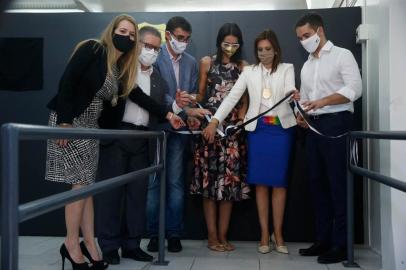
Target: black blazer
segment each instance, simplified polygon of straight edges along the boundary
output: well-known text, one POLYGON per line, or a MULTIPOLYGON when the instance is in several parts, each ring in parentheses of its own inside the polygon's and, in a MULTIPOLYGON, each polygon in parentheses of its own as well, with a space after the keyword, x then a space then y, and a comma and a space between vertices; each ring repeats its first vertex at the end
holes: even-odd
MULTIPOLYGON (((107 56, 105 48, 98 42, 94 40, 89 41, 80 46, 72 56, 63 74, 59 84, 59 91, 55 97, 48 103, 48 108, 52 110, 56 111, 58 118, 56 123, 72 123, 74 118, 83 113, 90 104, 97 92, 103 85, 107 75, 107 56)), ((132 90, 128 98, 159 118, 164 119, 169 109, 165 106, 159 104, 138 88, 132 90)))
MULTIPOLYGON (((117 129, 124 115, 125 109, 126 99, 120 98, 116 106, 111 106, 111 102, 104 102, 104 107, 98 122, 100 127, 106 129, 117 129)), ((150 97, 159 104, 165 104, 165 94, 167 87, 166 83, 161 77, 158 71, 154 69, 151 75, 150 97)), ((158 124, 165 119, 160 118, 155 115, 150 115, 148 126, 151 129, 159 129, 158 124)), ((167 110, 170 111, 171 110, 170 106, 167 106, 167 110)), ((143 92, 140 88, 140 92, 143 92)))

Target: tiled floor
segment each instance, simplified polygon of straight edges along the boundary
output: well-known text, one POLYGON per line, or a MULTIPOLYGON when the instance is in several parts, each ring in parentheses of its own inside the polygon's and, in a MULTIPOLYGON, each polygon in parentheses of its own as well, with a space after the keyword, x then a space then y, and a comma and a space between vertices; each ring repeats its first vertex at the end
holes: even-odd
MULTIPOLYGON (((264 269, 269 270, 325 270, 329 269, 333 270, 346 269, 341 264, 325 265, 321 265, 316 262, 314 257, 302 257, 298 255, 298 249, 309 245, 302 243, 287 243, 291 253, 288 255, 279 254, 275 252, 263 255, 256 252, 256 242, 232 242, 238 248, 232 252, 215 252, 207 250, 205 241, 182 241, 184 249, 181 253, 172 253, 166 254, 166 259, 170 261, 169 266, 158 266, 126 259, 122 259, 121 264, 117 266, 110 266, 109 269, 114 270, 206 270, 212 270, 216 269, 227 270, 260 270, 264 269)), ((59 253, 59 247, 64 239, 56 237, 20 237, 20 242, 19 269, 28 270, 52 270, 61 269, 61 261, 59 253)), ((355 254, 357 263, 359 263, 362 269, 373 270, 380 270, 380 257, 368 249, 361 248, 357 248, 355 254)), ((70 270, 72 266, 68 263, 65 269, 70 270)), ((144 248, 147 243, 144 239, 142 245, 144 248)))

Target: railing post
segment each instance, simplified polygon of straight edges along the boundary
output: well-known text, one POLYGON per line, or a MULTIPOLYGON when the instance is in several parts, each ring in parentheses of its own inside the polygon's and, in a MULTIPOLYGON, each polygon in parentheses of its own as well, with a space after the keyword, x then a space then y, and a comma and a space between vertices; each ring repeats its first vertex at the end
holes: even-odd
POLYGON ((2 219, 1 258, 1 270, 18 270, 18 238, 19 230, 18 209, 19 193, 18 195, 19 185, 18 165, 19 161, 19 133, 17 129, 9 125, 4 125, 1 130, 2 168, 2 219))
MULTIPOLYGON (((354 262, 354 176, 350 169, 351 159, 351 151, 352 147, 351 142, 352 144, 351 136, 349 133, 346 138, 346 149, 347 171, 347 180, 346 178, 347 184, 347 261, 342 264, 348 268, 359 268, 359 265, 354 262)), ((356 143, 356 141, 353 142, 356 143)))
POLYGON ((160 174, 160 187, 159 220, 159 228, 158 243, 159 241, 158 248, 159 246, 158 255, 158 260, 153 264, 163 266, 168 265, 169 261, 165 261, 165 217, 166 195, 166 160, 167 140, 167 136, 164 132, 164 136, 162 140, 161 155, 161 161, 163 164, 163 168, 160 174))

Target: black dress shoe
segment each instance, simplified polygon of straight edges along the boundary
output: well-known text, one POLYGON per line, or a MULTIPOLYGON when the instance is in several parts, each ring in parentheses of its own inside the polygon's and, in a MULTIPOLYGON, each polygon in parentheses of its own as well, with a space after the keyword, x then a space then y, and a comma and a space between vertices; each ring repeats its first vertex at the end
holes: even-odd
POLYGON ((299 254, 302 256, 318 256, 326 252, 330 249, 330 246, 326 244, 319 242, 315 242, 312 246, 306 249, 299 249, 299 254))
POLYGON ((118 265, 120 262, 120 258, 117 250, 114 250, 109 252, 103 253, 103 260, 109 264, 114 265, 118 265))
POLYGON ((141 261, 148 262, 153 260, 153 256, 150 255, 145 252, 140 248, 135 248, 137 249, 129 250, 122 250, 122 257, 125 258, 129 258, 133 259, 137 261, 141 261))
POLYGON ((327 264, 338 263, 347 260, 347 256, 346 249, 338 247, 333 247, 328 251, 319 256, 317 260, 319 264, 327 264))
POLYGON ((180 239, 176 237, 173 237, 168 239, 168 251, 171 252, 180 252, 182 249, 182 247, 180 239))
POLYGON ((151 238, 147 246, 147 250, 150 252, 158 252, 158 246, 159 242, 158 237, 151 237, 151 238))

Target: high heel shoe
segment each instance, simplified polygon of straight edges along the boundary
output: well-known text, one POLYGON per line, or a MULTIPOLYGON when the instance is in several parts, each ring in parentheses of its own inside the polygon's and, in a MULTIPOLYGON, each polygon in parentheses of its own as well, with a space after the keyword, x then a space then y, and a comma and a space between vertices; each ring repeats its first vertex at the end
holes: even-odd
POLYGON ((98 270, 103 270, 108 268, 109 264, 103 260, 101 260, 97 261, 92 258, 83 240, 80 243, 80 247, 83 254, 90 262, 92 265, 91 269, 98 270))
POLYGON ((259 253, 263 254, 270 253, 272 250, 270 243, 270 239, 268 239, 268 245, 263 245, 259 244, 258 249, 257 249, 259 253))
POLYGON ((274 234, 273 233, 271 237, 271 241, 273 245, 273 246, 277 252, 284 254, 289 254, 289 252, 287 246, 284 245, 278 246, 276 242, 274 234))
POLYGON ((64 270, 65 262, 65 258, 66 258, 71 262, 73 270, 87 270, 91 269, 88 264, 87 262, 81 263, 76 263, 71 257, 64 243, 61 247, 60 249, 60 253, 62 257, 62 270, 64 270))

